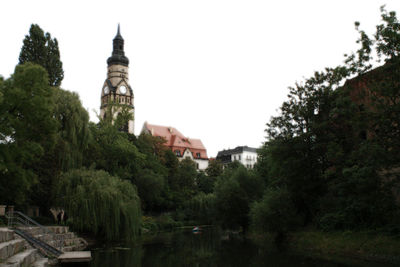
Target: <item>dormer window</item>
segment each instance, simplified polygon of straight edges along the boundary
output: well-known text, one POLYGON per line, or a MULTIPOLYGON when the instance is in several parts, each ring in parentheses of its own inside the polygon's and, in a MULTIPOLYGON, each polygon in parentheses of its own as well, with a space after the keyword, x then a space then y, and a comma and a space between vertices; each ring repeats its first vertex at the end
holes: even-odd
POLYGON ((177 156, 181 156, 181 154, 180 150, 175 150, 176 157, 177 156))
POLYGON ((201 155, 198 151, 196 154, 197 159, 198 158, 202 157, 201 156, 201 155))

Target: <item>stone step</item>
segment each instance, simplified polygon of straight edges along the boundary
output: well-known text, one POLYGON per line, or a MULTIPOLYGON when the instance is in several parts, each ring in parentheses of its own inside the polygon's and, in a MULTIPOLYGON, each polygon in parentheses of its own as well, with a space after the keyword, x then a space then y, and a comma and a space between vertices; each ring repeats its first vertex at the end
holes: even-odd
POLYGON ((49 262, 48 258, 39 258, 39 259, 35 261, 31 267, 47 267, 49 266, 49 262))
POLYGON ((26 267, 31 265, 40 257, 36 249, 27 249, 7 259, 2 263, 1 262, 0 267, 26 267))
POLYGON ((67 226, 50 226, 46 227, 48 228, 52 231, 57 234, 62 234, 69 233, 69 227, 67 226))
POLYGON ((12 256, 24 250, 27 246, 27 244, 25 240, 21 239, 16 239, 0 243, 0 261, 3 261, 12 256))
POLYGON ((14 233, 11 229, 10 231, 7 227, 0 227, 0 242, 6 242, 14 239, 14 233))
POLYGON ((69 232, 69 227, 65 226, 46 226, 48 227, 44 227, 44 229, 39 227, 20 227, 18 228, 29 234, 34 236, 41 235, 52 235, 56 234, 59 235, 64 234, 69 234, 72 232, 69 232))

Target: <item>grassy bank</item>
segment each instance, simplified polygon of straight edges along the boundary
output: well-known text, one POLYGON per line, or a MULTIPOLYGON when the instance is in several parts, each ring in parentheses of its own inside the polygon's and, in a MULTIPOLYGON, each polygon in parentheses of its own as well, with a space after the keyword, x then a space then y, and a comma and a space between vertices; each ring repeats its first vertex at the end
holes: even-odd
MULTIPOLYGON (((325 258, 338 257, 380 262, 396 263, 400 264, 400 238, 382 234, 375 232, 331 232, 329 233, 317 231, 302 231, 300 232, 290 233, 287 238, 286 248, 294 253, 298 253, 325 258)), ((273 246, 273 235, 269 234, 251 235, 254 239, 268 246, 273 246)))

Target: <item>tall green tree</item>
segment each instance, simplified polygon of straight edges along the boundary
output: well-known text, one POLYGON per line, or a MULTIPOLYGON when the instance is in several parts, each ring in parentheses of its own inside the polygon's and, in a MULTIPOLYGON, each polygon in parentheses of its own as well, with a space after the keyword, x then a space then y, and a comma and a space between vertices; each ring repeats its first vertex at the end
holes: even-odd
MULTIPOLYGON (((268 138, 260 153, 260 158, 257 169, 264 176, 270 190, 285 190, 285 198, 294 205, 296 216, 303 220, 303 224, 313 223, 327 230, 381 227, 388 224, 395 219, 396 209, 393 194, 398 176, 394 171, 399 164, 398 119, 400 98, 398 77, 399 71, 400 24, 393 11, 388 13, 382 8, 382 24, 377 26, 377 31, 374 38, 370 38, 365 32, 359 29, 360 23, 355 23, 360 36, 357 42, 361 47, 355 52, 346 57, 344 65, 318 72, 304 82, 291 87, 288 98, 282 105, 280 115, 272 118, 267 127, 268 138), (384 59, 385 64, 378 68, 371 70, 374 63, 374 50, 380 59, 384 59)), ((271 211, 280 210, 271 202, 258 205, 260 210, 263 205, 271 211)), ((268 191, 267 199, 275 195, 268 191)))
POLYGON ((54 204, 57 184, 62 173, 69 170, 82 167, 84 153, 87 149, 90 138, 89 125, 89 116, 87 112, 83 107, 77 94, 58 88, 53 88, 53 98, 54 104, 53 117, 57 124, 55 139, 55 143, 53 147, 46 150, 40 161, 35 164, 33 168, 38 177, 38 183, 32 187, 30 197, 31 201, 36 205, 42 208, 42 210, 47 210, 54 204))
POLYGON ((217 213, 217 218, 223 227, 231 229, 237 229, 240 227, 245 231, 249 228, 249 213, 251 204, 255 201, 261 198, 264 189, 263 182, 259 176, 257 176, 255 172, 247 170, 243 165, 239 164, 238 166, 231 169, 228 168, 220 179, 216 181, 215 190, 215 197, 217 213))
POLYGON ((23 64, 27 62, 31 62, 40 65, 46 69, 48 73, 48 80, 50 86, 60 86, 62 81, 64 77, 64 72, 62 67, 62 63, 60 59, 60 55, 57 38, 52 39, 50 33, 46 33, 36 24, 32 24, 29 31, 29 35, 25 36, 19 57, 19 64, 23 64))
POLYGON ((173 201, 176 206, 181 206, 187 200, 191 198, 195 195, 196 189, 195 181, 198 174, 197 171, 195 162, 188 158, 186 158, 179 162, 179 163, 175 173, 170 176, 168 180, 169 188, 171 192, 173 201))
POLYGON ((129 139, 129 135, 125 132, 120 131, 115 124, 110 123, 106 121, 100 121, 100 124, 89 123, 89 128, 92 138, 88 145, 88 149, 85 152, 85 166, 95 166, 95 169, 104 170, 110 173, 111 175, 120 177, 122 179, 126 179, 134 182, 135 177, 144 164, 145 157, 144 153, 140 153, 136 145, 129 139))
POLYGON ((34 166, 38 163, 46 150, 54 147, 56 128, 56 122, 53 116, 54 109, 53 92, 48 83, 48 75, 46 71, 43 67, 29 63, 15 67, 15 73, 1 85, 1 89, 4 99, 0 106, 1 113, 0 154, 0 161, 3 165, 2 174, 0 177, 0 198, 3 203, 12 204, 21 204, 26 202, 27 191, 33 184, 37 182, 37 174, 34 170, 34 166))

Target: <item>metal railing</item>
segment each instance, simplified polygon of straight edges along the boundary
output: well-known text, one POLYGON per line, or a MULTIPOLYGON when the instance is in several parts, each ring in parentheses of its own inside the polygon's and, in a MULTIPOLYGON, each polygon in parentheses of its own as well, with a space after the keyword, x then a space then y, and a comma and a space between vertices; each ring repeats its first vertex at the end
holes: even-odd
POLYGON ((26 240, 33 246, 37 248, 43 254, 50 257, 56 257, 60 256, 63 252, 43 241, 34 237, 27 232, 19 229, 14 228, 14 232, 26 240))
POLYGON ((33 242, 34 245, 45 243, 46 245, 41 246, 44 250, 48 246, 52 247, 43 240, 45 237, 50 235, 52 239, 56 242, 56 247, 60 249, 56 251, 61 252, 64 245, 64 237, 62 234, 58 235, 48 227, 45 227, 23 213, 18 211, 10 211, 6 213, 6 217, 8 220, 8 227, 12 228, 17 229, 22 232, 22 235, 16 231, 14 231, 29 242, 31 241, 23 236, 24 235, 31 239, 40 240, 36 244, 33 242), (35 227, 39 229, 38 235, 43 235, 38 238, 34 237, 27 233, 27 232, 23 229, 27 227, 35 227))

